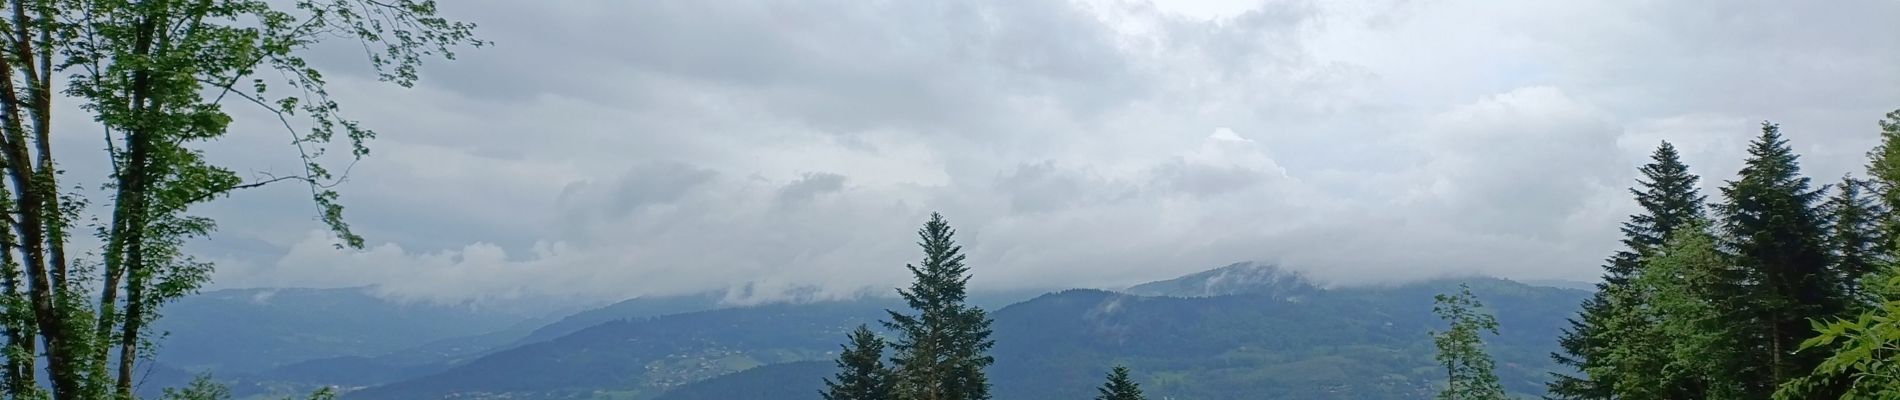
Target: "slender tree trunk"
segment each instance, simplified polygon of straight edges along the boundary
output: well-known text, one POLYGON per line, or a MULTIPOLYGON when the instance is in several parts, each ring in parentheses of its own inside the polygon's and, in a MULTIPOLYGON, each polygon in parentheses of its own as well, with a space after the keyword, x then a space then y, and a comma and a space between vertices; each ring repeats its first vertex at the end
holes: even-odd
MULTIPOLYGON (((81 379, 76 350, 69 346, 64 314, 57 306, 58 287, 52 284, 46 257, 46 218, 50 215, 44 207, 47 188, 56 188, 50 177, 35 170, 26 142, 27 138, 21 122, 21 101, 16 95, 14 63, 31 65, 30 60, 15 60, 0 54, 0 104, 0 111, 6 116, 5 137, 2 143, 8 177, 15 191, 14 203, 18 208, 19 220, 13 224, 20 240, 19 250, 27 286, 27 292, 47 358, 49 374, 53 385, 55 400, 76 399, 80 390, 81 379)), ((33 54, 23 40, 19 42, 14 56, 33 54)), ((16 11, 16 24, 22 23, 16 11)))
MULTIPOLYGON (((133 376, 138 355, 139 333, 143 328, 145 300, 141 288, 146 284, 149 277, 142 273, 136 272, 128 277, 128 293, 126 301, 126 315, 120 343, 120 358, 117 371, 116 392, 120 399, 133 399, 133 376)), ((128 260, 133 265, 139 265, 143 260, 141 243, 132 243, 128 260)))
MULTIPOLYGON (((118 333, 119 356, 114 392, 120 399, 131 399, 141 332, 146 315, 144 294, 149 276, 149 267, 143 253, 144 233, 149 227, 150 186, 153 182, 152 160, 154 133, 149 121, 139 120, 125 136, 128 143, 124 169, 120 173, 120 196, 115 198, 114 227, 119 230, 110 237, 116 240, 118 266, 108 268, 112 273, 108 280, 123 279, 126 296, 121 328, 118 333)), ((150 54, 156 40, 162 48, 165 40, 157 30, 157 17, 167 12, 168 2, 159 0, 140 23, 133 51, 137 54, 150 54)), ((150 94, 151 82, 150 70, 134 71, 130 96, 133 115, 143 116, 161 107, 150 94)), ((102 299, 112 299, 119 286, 103 287, 102 299)), ((100 335, 107 335, 112 321, 103 320, 100 335)), ((108 302, 101 307, 116 307, 108 302)))

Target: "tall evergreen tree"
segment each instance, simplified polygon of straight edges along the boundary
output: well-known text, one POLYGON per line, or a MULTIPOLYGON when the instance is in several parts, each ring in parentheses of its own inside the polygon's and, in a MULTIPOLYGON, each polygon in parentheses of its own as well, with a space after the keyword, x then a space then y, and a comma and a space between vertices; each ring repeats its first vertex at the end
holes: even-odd
MULTIPOLYGON (((1673 145, 1665 141, 1651 154, 1651 162, 1639 168, 1642 177, 1631 191, 1642 210, 1622 225, 1624 248, 1611 256, 1604 266, 1605 274, 1594 295, 1583 304, 1581 314, 1572 320, 1559 339, 1560 351, 1551 355, 1554 361, 1581 374, 1554 373, 1548 387, 1549 397, 1555 399, 1612 399, 1619 376, 1627 375, 1653 377, 1648 371, 1619 372, 1617 365, 1635 361, 1611 362, 1610 357, 1624 334, 1605 331, 1613 318, 1624 332, 1649 330, 1646 321, 1633 318, 1641 313, 1630 312, 1631 307, 1642 307, 1643 293, 1624 290, 1641 272, 1645 254, 1662 245, 1671 231, 1703 217, 1705 198, 1695 186, 1700 177, 1691 173, 1673 145), (1612 294, 1623 293, 1622 299, 1612 299, 1612 294)), ((1653 353, 1625 352, 1637 355, 1653 353)))
POLYGON ((1870 183, 1847 176, 1842 179, 1833 194, 1822 207, 1826 214, 1827 224, 1827 244, 1832 263, 1833 278, 1839 282, 1851 305, 1858 306, 1872 300, 1864 289, 1863 280, 1886 263, 1887 253, 1878 218, 1884 211, 1866 189, 1870 183))
MULTIPOLYGON (((1881 129, 1881 143, 1869 153, 1870 162, 1867 168, 1869 187, 1879 202, 1882 209, 1900 213, 1900 108, 1885 115, 1885 119, 1878 123, 1881 129)), ((1883 237, 1891 239, 1900 238, 1900 219, 1884 218, 1882 224, 1883 237)))
POLYGON ((821 394, 825 400, 892 400, 892 389, 893 383, 890 371, 883 362, 885 342, 865 326, 859 325, 848 337, 850 342, 844 348, 836 362, 839 370, 834 377, 825 379, 826 390, 821 394))
POLYGON ((1441 400, 1502 400, 1508 398, 1495 374, 1495 363, 1484 349, 1481 335, 1486 332, 1496 336, 1498 325, 1493 316, 1484 311, 1482 303, 1472 293, 1467 285, 1460 284, 1460 293, 1450 295, 1440 294, 1435 296, 1434 313, 1449 324, 1448 330, 1431 333, 1438 352, 1436 358, 1446 368, 1447 385, 1437 398, 1441 400))
POLYGON ((1900 287, 1884 285, 1900 274, 1900 266, 1893 265, 1900 259, 1900 109, 1885 114, 1885 119, 1879 122, 1881 143, 1869 153, 1867 188, 1876 200, 1875 206, 1879 213, 1874 219, 1877 233, 1881 242, 1877 247, 1887 253, 1884 262, 1889 265, 1876 269, 1875 276, 1863 278, 1865 289, 1889 300, 1900 299, 1900 287))
POLYGON ((1773 123, 1763 123, 1760 135, 1751 145, 1739 178, 1721 189, 1726 203, 1719 205, 1726 247, 1746 273, 1746 314, 1729 323, 1756 328, 1736 368, 1744 373, 1741 381, 1754 386, 1746 389, 1746 398, 1766 398, 1778 384, 1812 369, 1821 359, 1819 352, 1795 352, 1801 342, 1813 333, 1809 320, 1839 315, 1845 302, 1838 283, 1830 272, 1821 213, 1815 205, 1822 193, 1810 188, 1810 179, 1800 175, 1798 157, 1773 123))
POLYGON ((1124 366, 1115 366, 1107 377, 1107 382, 1097 390, 1101 393, 1095 400, 1143 400, 1144 397, 1138 385, 1129 376, 1129 369, 1124 366))
POLYGON ((961 249, 954 241, 954 231, 940 214, 934 213, 918 233, 925 256, 921 265, 907 265, 915 280, 908 290, 898 289, 914 314, 887 311, 891 319, 884 324, 899 335, 892 345, 895 354, 892 359, 897 380, 895 390, 898 398, 909 400, 977 400, 990 398, 990 385, 983 370, 994 362, 987 353, 994 344, 991 338, 990 320, 983 309, 966 304, 968 272, 961 249))
MULTIPOLYGON (((1867 189, 1876 200, 1872 206, 1873 246, 1873 272, 1859 277, 1859 288, 1863 289, 1867 308, 1855 317, 1815 323, 1818 334, 1801 344, 1802 351, 1831 350, 1808 376, 1797 378, 1783 384, 1775 394, 1777 399, 1811 398, 1817 387, 1837 389, 1843 398, 1891 399, 1900 397, 1900 266, 1894 262, 1900 258, 1900 246, 1895 241, 1900 238, 1900 216, 1893 212, 1900 209, 1900 110, 1894 110, 1879 122, 1881 142, 1869 155, 1867 189)), ((1840 239, 1844 219, 1839 205, 1843 197, 1852 198, 1852 194, 1838 193, 1830 204, 1835 257, 1850 258, 1842 250, 1843 244, 1852 241, 1840 239)), ((1854 261, 1837 259, 1836 266, 1852 265, 1854 261)))

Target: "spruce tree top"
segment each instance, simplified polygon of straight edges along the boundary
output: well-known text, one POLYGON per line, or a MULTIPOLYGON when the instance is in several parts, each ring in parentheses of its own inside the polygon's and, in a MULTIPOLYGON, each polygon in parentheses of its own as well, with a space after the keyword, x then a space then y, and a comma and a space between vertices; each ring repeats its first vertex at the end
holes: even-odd
POLYGON ((1643 257, 1663 245, 1669 233, 1703 216, 1706 199, 1696 187, 1700 177, 1690 172, 1672 143, 1663 141, 1651 155, 1651 162, 1638 168, 1643 177, 1638 179, 1638 185, 1629 189, 1643 212, 1634 215, 1620 227, 1625 237, 1622 241, 1628 250, 1619 251, 1607 261, 1605 282, 1612 286, 1619 286, 1638 273, 1643 257))
MULTIPOLYGON (((1807 257, 1820 258, 1819 254, 1797 254, 1789 252, 1787 248, 1796 248, 1806 252, 1819 252, 1821 217, 1813 206, 1822 196, 1822 190, 1811 189, 1810 178, 1801 175, 1797 157, 1775 124, 1763 122, 1761 135, 1749 146, 1749 155, 1736 181, 1732 181, 1721 190, 1727 201, 1720 208, 1726 223, 1724 227, 1742 247, 1738 251, 1767 251, 1763 254, 1741 254, 1747 256, 1774 258, 1788 263, 1791 258, 1807 257)), ((1823 264, 1824 259, 1804 260, 1799 264, 1810 267, 1823 264)))
POLYGON ((965 304, 968 272, 961 249, 954 241, 954 231, 940 214, 933 213, 930 219, 918 233, 925 256, 920 265, 905 265, 915 279, 910 288, 898 290, 914 314, 887 310, 890 320, 883 324, 897 334, 892 343, 892 369, 898 378, 896 389, 898 398, 933 400, 980 400, 990 398, 988 381, 983 369, 995 361, 987 353, 996 343, 991 338, 990 321, 983 309, 965 304))
POLYGON ((842 346, 843 350, 836 362, 839 371, 831 378, 824 379, 826 389, 820 393, 825 400, 888 400, 892 398, 893 379, 883 362, 885 343, 873 332, 864 325, 860 325, 848 336, 850 343, 842 346))
MULTIPOLYGON (((1785 138, 1780 134, 1778 125, 1764 121, 1761 135, 1750 144, 1749 154, 1740 173, 1741 178, 1723 189, 1725 195, 1732 200, 1741 198, 1754 193, 1749 193, 1744 189, 1779 189, 1795 193, 1796 199, 1811 202, 1820 195, 1820 191, 1810 190, 1810 178, 1801 175, 1798 158, 1785 138)), ((1763 206, 1758 204, 1735 204, 1734 206, 1746 208, 1763 206)))
POLYGON ((1635 188, 1629 189, 1646 214, 1633 216, 1631 222, 1625 224, 1624 231, 1641 247, 1631 246, 1646 251, 1662 245, 1671 232, 1702 217, 1705 197, 1695 188, 1700 177, 1689 172, 1687 165, 1681 161, 1680 154, 1671 143, 1663 141, 1651 156, 1652 162, 1643 166, 1639 169, 1643 176, 1639 182, 1641 189, 1635 188))
POLYGON ((961 304, 967 296, 966 291, 968 267, 963 264, 965 257, 954 240, 955 231, 939 213, 933 212, 923 228, 918 231, 919 245, 926 253, 921 265, 906 265, 916 278, 909 290, 898 290, 912 308, 921 310, 932 309, 942 305, 961 304))
POLYGON ((1117 365, 1108 375, 1105 385, 1097 390, 1101 393, 1095 400, 1143 400, 1144 398, 1138 384, 1131 380, 1128 367, 1117 365))

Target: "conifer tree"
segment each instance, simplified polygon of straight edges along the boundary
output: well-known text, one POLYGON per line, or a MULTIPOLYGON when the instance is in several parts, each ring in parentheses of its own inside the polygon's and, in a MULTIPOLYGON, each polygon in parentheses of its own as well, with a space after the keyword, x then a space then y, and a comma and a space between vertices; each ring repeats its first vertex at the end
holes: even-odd
POLYGON ((1746 272, 1744 314, 1729 323, 1752 328, 1739 364, 1731 367, 1743 373, 1740 381, 1753 386, 1746 388, 1745 398, 1764 398, 1782 382, 1812 370, 1824 355, 1817 352, 1795 352, 1803 340, 1813 335, 1809 320, 1839 315, 1845 302, 1839 284, 1830 271, 1820 212, 1815 205, 1822 193, 1809 187, 1809 178, 1801 176, 1797 157, 1774 123, 1763 123, 1761 134, 1751 145, 1739 178, 1722 189, 1725 202, 1719 206, 1726 248, 1735 256, 1734 261, 1746 272))
POLYGON ((1596 328, 1607 323, 1609 302, 1607 282, 1598 284, 1598 291, 1582 303, 1580 315, 1567 321, 1570 326, 1563 329, 1558 340, 1560 351, 1552 353, 1550 357, 1558 365, 1577 372, 1550 372, 1552 380, 1547 384, 1548 399, 1561 400, 1597 400, 1613 398, 1613 383, 1606 377, 1591 377, 1586 371, 1600 370, 1605 361, 1604 357, 1596 357, 1604 347, 1596 328))
POLYGON ((1124 366, 1115 366, 1107 377, 1107 382, 1097 390, 1101 393, 1095 400, 1143 400, 1144 397, 1138 385, 1129 377, 1129 369, 1124 366))
POLYGON ((1833 278, 1839 281, 1851 307, 1865 304, 1873 300, 1865 291, 1863 281, 1888 261, 1883 245, 1886 241, 1881 235, 1878 218, 1883 211, 1865 189, 1870 183, 1847 176, 1836 186, 1836 190, 1821 208, 1826 212, 1827 226, 1827 244, 1832 263, 1833 278))
POLYGON ((1473 295, 1468 286, 1460 284, 1460 293, 1451 295, 1441 294, 1435 296, 1434 313, 1449 324, 1448 330, 1431 333, 1438 352, 1436 358, 1446 369, 1447 386, 1438 396, 1438 400, 1502 400, 1508 398, 1495 374, 1495 363, 1484 350, 1481 335, 1486 332, 1497 336, 1497 323, 1493 316, 1484 311, 1482 303, 1473 295))
POLYGON ((1634 356, 1651 356, 1653 352, 1634 351, 1638 344, 1621 345, 1617 342, 1632 332, 1652 331, 1651 322, 1640 318, 1641 313, 1631 309, 1643 307, 1646 294, 1626 289, 1640 274, 1645 256, 1664 243, 1670 232, 1703 217, 1705 198, 1695 187, 1700 177, 1691 173, 1672 144, 1665 141, 1651 155, 1651 162, 1639 168, 1642 177, 1631 191, 1642 210, 1622 225, 1624 249, 1613 254, 1605 264, 1605 274, 1594 295, 1583 304, 1581 315, 1572 319, 1559 340, 1560 352, 1551 354, 1554 361, 1581 373, 1577 375, 1553 373, 1553 380, 1548 384, 1549 397, 1557 399, 1611 399, 1618 385, 1628 385, 1616 381, 1622 376, 1655 377, 1650 371, 1622 371, 1617 365, 1652 364, 1660 360, 1624 360, 1612 362, 1610 353, 1620 352, 1634 356), (1606 331, 1613 319, 1622 333, 1606 331), (1621 299, 1611 298, 1621 292, 1621 299), (1616 350, 1619 346, 1633 349, 1616 350))
POLYGON ((1864 289, 1885 300, 1900 299, 1900 286, 1885 285, 1900 274, 1900 251, 1900 108, 1886 114, 1885 119, 1879 122, 1881 143, 1869 153, 1870 162, 1867 168, 1869 178, 1863 182, 1875 201, 1874 207, 1877 212, 1873 219, 1879 242, 1877 246, 1882 252, 1884 265, 1877 268, 1873 276, 1863 277, 1864 289))
POLYGON ((915 280, 908 290, 898 289, 914 314, 887 311, 891 319, 884 325, 897 333, 892 360, 896 381, 895 392, 898 398, 909 400, 978 400, 990 398, 990 385, 983 370, 994 362, 987 353, 994 343, 991 339, 990 320, 983 309, 966 304, 968 272, 961 249, 954 241, 954 231, 940 214, 932 213, 930 219, 918 232, 925 255, 921 265, 907 265, 915 280))
MULTIPOLYGON (((1880 208, 1892 212, 1900 212, 1900 108, 1885 115, 1885 120, 1878 122, 1881 129, 1881 143, 1869 153, 1870 162, 1867 168, 1869 177, 1867 183, 1877 201, 1880 208)), ((1900 238, 1900 219, 1886 217, 1879 223, 1882 237, 1890 239, 1900 238)))
POLYGON ((836 363, 839 370, 834 377, 825 379, 826 390, 821 394, 825 400, 892 400, 892 381, 890 372, 883 362, 885 342, 865 326, 861 325, 848 335, 850 343, 842 346, 844 350, 840 355, 836 363))
MULTIPOLYGON (((1808 375, 1794 379, 1782 385, 1774 395, 1778 399, 1810 398, 1817 388, 1834 388, 1841 393, 1840 398, 1867 399, 1885 399, 1900 398, 1900 266, 1894 262, 1900 255, 1900 235, 1900 216, 1892 212, 1900 209, 1900 110, 1894 110, 1879 122, 1882 143, 1870 152, 1866 187, 1875 199, 1872 216, 1874 231, 1874 272, 1860 277, 1860 287, 1866 291, 1867 309, 1854 317, 1814 322, 1817 335, 1801 343, 1801 351, 1832 350, 1808 375)), ((1841 209, 1830 209, 1834 215, 1836 257, 1843 257, 1838 248, 1845 241, 1840 239, 1841 209)), ((1836 260, 1836 265, 1848 265, 1850 261, 1836 260)))

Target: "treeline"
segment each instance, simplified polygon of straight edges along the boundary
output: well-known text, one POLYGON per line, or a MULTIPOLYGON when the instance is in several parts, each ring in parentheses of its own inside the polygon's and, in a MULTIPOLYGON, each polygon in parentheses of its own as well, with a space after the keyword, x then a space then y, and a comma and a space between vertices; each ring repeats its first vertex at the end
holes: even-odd
POLYGON ((1622 225, 1624 247, 1606 260, 1602 282, 1559 340, 1561 350, 1552 357, 1573 371, 1555 374, 1547 389, 1551 399, 1762 399, 1900 398, 1900 364, 1894 363, 1900 334, 1892 319, 1900 304, 1900 267, 1895 264, 1900 227, 1900 197, 1900 110, 1880 121, 1881 144, 1870 153, 1865 179, 1847 175, 1835 184, 1817 185, 1801 172, 1798 157, 1775 124, 1763 123, 1736 180, 1723 182, 1712 204, 1697 186, 1700 179, 1667 141, 1661 144, 1642 168, 1639 185, 1631 190, 1642 210, 1622 225))

